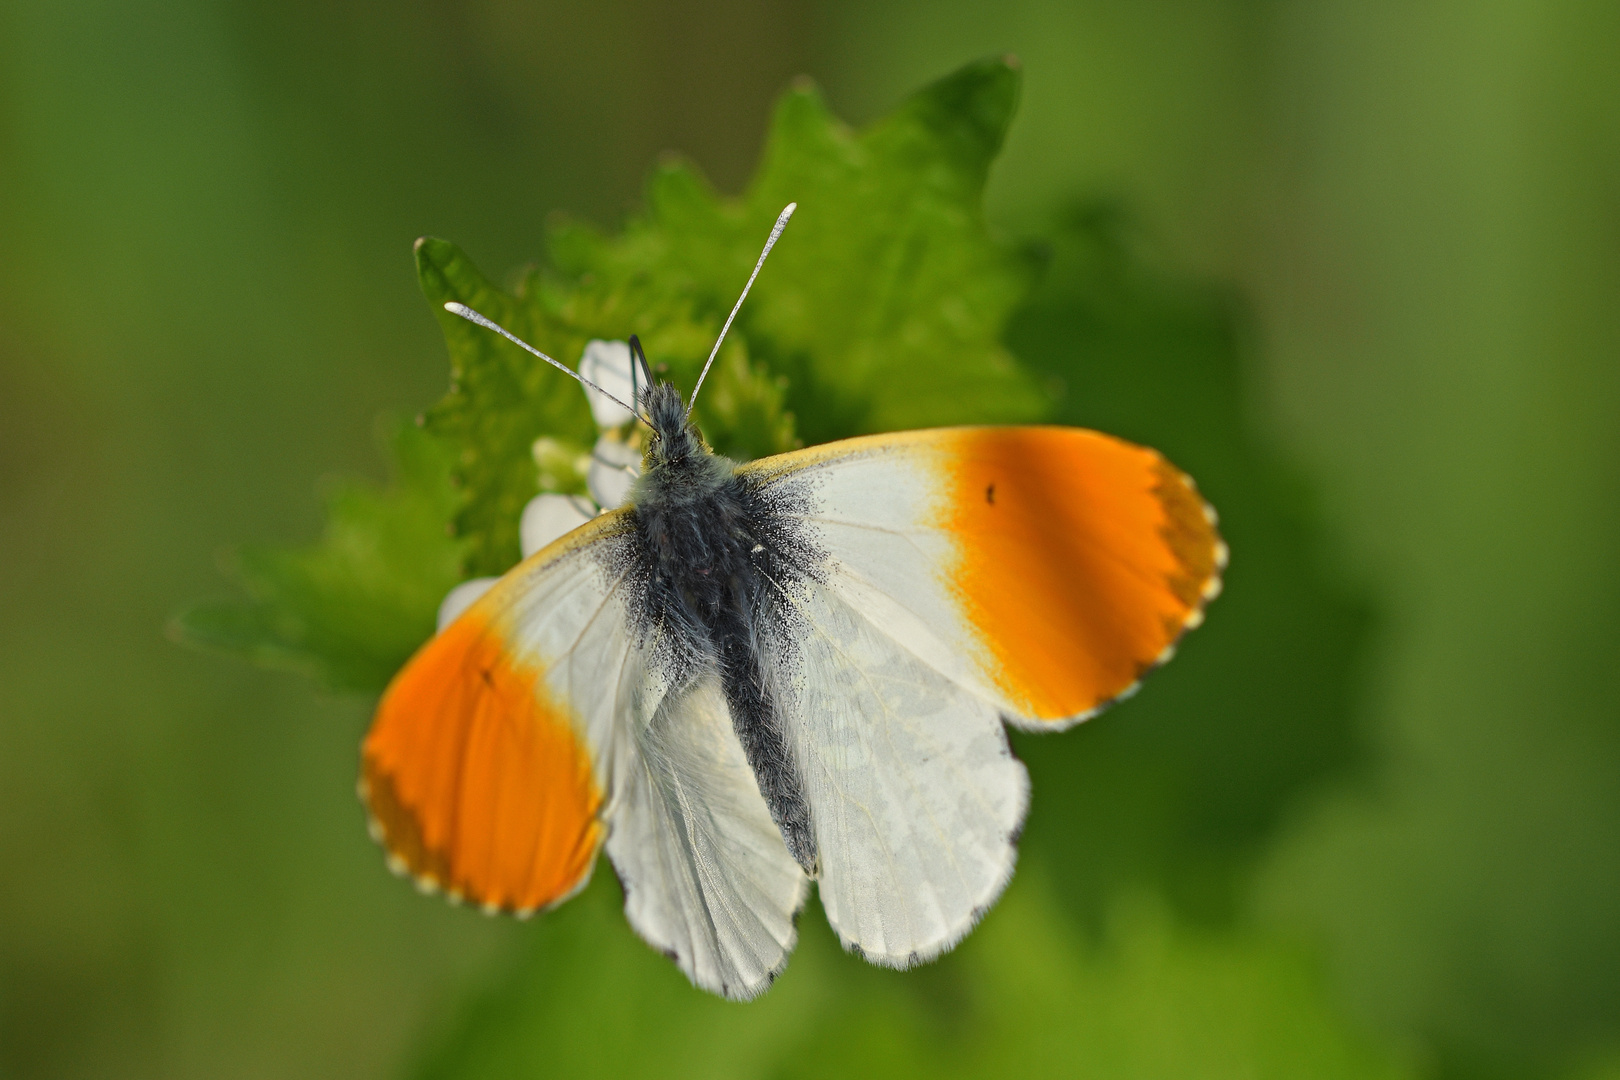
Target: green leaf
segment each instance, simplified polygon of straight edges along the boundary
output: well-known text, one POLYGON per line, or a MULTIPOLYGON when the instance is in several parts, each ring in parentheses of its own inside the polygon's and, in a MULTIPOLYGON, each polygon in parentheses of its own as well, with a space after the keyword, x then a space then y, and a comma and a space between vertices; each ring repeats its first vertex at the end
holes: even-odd
POLYGON ((334 688, 376 692, 433 631, 437 609, 446 592, 459 581, 463 545, 448 535, 447 524, 460 500, 450 481, 450 456, 445 444, 410 423, 395 424, 387 439, 394 464, 393 483, 385 490, 356 480, 336 484, 327 495, 328 524, 320 543, 304 549, 246 548, 236 556, 234 570, 251 598, 200 602, 176 616, 171 633, 187 644, 238 655, 261 665, 303 672, 334 688))
POLYGON ((721 350, 702 397, 702 415, 716 430, 724 432, 726 452, 744 459, 785 452, 801 444, 795 434, 795 415, 783 408, 789 384, 784 377, 771 375, 764 365, 750 362, 743 341, 727 341, 721 350))
MULTIPOLYGON (((423 290, 436 307, 451 299, 468 304, 566 364, 575 364, 588 339, 639 336, 664 376, 690 389, 779 212, 791 200, 800 207, 746 302, 694 413, 715 449, 745 459, 847 435, 927 425, 1034 420, 1048 414, 1049 397, 998 341, 1002 326, 1033 284, 1033 260, 991 237, 982 217, 982 188, 1019 98, 1019 73, 998 58, 975 63, 925 89, 871 127, 856 133, 832 117, 815 88, 803 83, 786 94, 776 109, 760 173, 742 199, 721 198, 687 163, 667 161, 650 177, 645 210, 611 238, 584 224, 562 221, 550 233, 551 273, 531 272, 515 295, 497 291, 451 244, 427 239, 417 247, 423 290)), ((470 498, 456 525, 469 542, 469 572, 498 574, 517 561, 517 515, 538 488, 529 446, 540 436, 587 438, 583 396, 563 376, 495 336, 446 314, 442 316, 453 363, 453 393, 429 414, 429 426, 462 448, 456 471, 470 498)))
MULTIPOLYGON (((888 117, 857 133, 833 117, 813 85, 799 83, 777 105, 759 174, 741 201, 719 200, 690 167, 674 161, 659 168, 649 185, 646 212, 611 241, 575 225, 553 234, 552 260, 598 294, 669 289, 689 298, 694 310, 717 320, 731 306, 777 213, 791 200, 799 207, 737 321, 753 356, 789 379, 788 403, 807 442, 937 423, 1028 421, 1046 415, 1047 398, 998 341, 1002 325, 1033 283, 1033 263, 988 233, 981 208, 984 183, 1016 106, 1021 76, 1006 60, 976 62, 919 92, 888 117)), ((688 376, 690 360, 671 357, 673 374, 688 376)))
POLYGON ((457 534, 467 539, 467 574, 503 574, 519 557, 518 523, 524 506, 539 490, 539 474, 533 454, 534 441, 543 435, 590 444, 594 439, 587 403, 575 381, 498 336, 442 309, 445 302, 456 301, 469 306, 540 349, 572 364, 582 352, 587 337, 552 318, 528 296, 510 296, 489 283, 454 244, 426 237, 415 244, 420 286, 437 312, 451 356, 451 389, 448 396, 426 414, 427 428, 456 447, 455 475, 468 496, 455 518, 457 534))
POLYGON ((666 161, 650 177, 645 211, 614 237, 565 220, 551 230, 549 270, 530 270, 508 292, 494 285, 451 242, 425 237, 415 245, 420 286, 439 317, 451 360, 451 390, 425 414, 426 430, 449 448, 451 474, 459 492, 397 505, 356 487, 335 497, 329 539, 313 552, 247 551, 238 568, 255 601, 198 605, 177 621, 179 636, 273 665, 307 671, 334 685, 376 688, 431 631, 431 612, 447 589, 465 576, 502 574, 519 560, 518 523, 525 503, 541 490, 578 490, 583 479, 572 464, 597 436, 582 391, 568 376, 490 332, 442 310, 449 300, 466 304, 565 364, 576 365, 588 341, 640 336, 662 376, 692 386, 781 206, 795 199, 801 207, 732 330, 694 414, 717 451, 743 459, 778 453, 810 441, 924 424, 1030 420, 1049 412, 1048 396, 997 341, 1003 325, 1032 284, 1033 260, 990 236, 980 209, 983 185, 1018 100, 1019 73, 1003 59, 975 63, 921 91, 888 117, 857 133, 837 121, 808 83, 788 91, 775 112, 761 173, 742 199, 722 198, 687 164, 666 161), (451 550, 462 562, 447 570, 451 550))
POLYGON ((793 404, 811 441, 855 433, 964 422, 1016 422, 1042 418, 1050 407, 1045 397, 999 342, 1002 326, 1033 283, 1032 265, 988 234, 981 207, 984 183, 1017 103, 1020 74, 1002 59, 972 64, 921 91, 891 115, 860 134, 852 133, 830 115, 818 94, 806 86, 790 93, 778 108, 760 176, 747 196, 753 215, 762 220, 790 198, 800 201, 792 244, 782 244, 769 289, 763 287, 749 324, 758 355, 780 362, 794 386, 793 404))

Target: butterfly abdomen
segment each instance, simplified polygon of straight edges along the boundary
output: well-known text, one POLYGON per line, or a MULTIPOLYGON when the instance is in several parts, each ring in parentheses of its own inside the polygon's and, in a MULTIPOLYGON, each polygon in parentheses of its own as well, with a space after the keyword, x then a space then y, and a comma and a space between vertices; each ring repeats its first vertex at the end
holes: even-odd
POLYGON ((773 692, 773 679, 760 648, 762 625, 777 607, 776 592, 796 571, 783 549, 792 542, 756 485, 736 475, 734 462, 709 453, 683 419, 668 415, 656 391, 649 402, 657 437, 647 467, 632 494, 632 511, 644 585, 637 612, 662 639, 673 683, 688 690, 706 674, 718 675, 737 735, 763 797, 790 853, 807 873, 814 873, 817 854, 804 787, 773 692))

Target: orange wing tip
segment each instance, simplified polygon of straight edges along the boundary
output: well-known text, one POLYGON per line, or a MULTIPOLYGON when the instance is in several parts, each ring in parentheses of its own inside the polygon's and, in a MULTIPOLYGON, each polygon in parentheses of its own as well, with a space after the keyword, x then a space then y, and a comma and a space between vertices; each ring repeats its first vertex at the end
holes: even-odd
POLYGON ((1205 606, 1218 594, 1228 552, 1216 529, 1217 515, 1188 476, 1157 452, 1097 433, 1065 428, 962 429, 942 466, 954 491, 940 523, 960 541, 953 585, 968 620, 988 652, 994 679, 1017 714, 1009 722, 1033 730, 1055 730, 1085 720, 1134 692, 1142 677, 1171 658, 1180 636, 1202 624, 1205 606))
MULTIPOLYGON (((454 906, 463 906, 468 898, 458 889, 444 887, 442 882, 433 873, 416 873, 407 859, 390 847, 386 831, 380 820, 369 811, 370 797, 370 784, 363 776, 357 786, 361 798, 368 806, 367 829, 370 837, 385 848, 385 865, 394 876, 410 881, 416 891, 423 895, 442 894, 445 900, 454 906)), ((492 901, 482 901, 478 906, 481 913, 491 916, 509 914, 521 921, 530 919, 543 908, 533 905, 516 907, 492 901)), ((570 893, 545 906, 549 909, 576 895, 589 880, 588 872, 583 882, 570 893)))
MULTIPOLYGON (((458 907, 469 903, 469 897, 462 889, 446 886, 440 875, 430 870, 423 870, 394 844, 386 827, 375 811, 372 800, 373 786, 366 775, 362 775, 357 785, 358 793, 367 810, 367 829, 373 840, 384 847, 386 867, 397 877, 409 880, 418 893, 425 895, 440 895, 451 904, 458 907)), ((544 904, 519 905, 492 900, 471 899, 481 913, 488 916, 511 915, 520 920, 528 920, 538 913, 556 907, 579 893, 588 884, 591 874, 588 866, 581 878, 571 889, 544 904)))
POLYGON ((1143 676, 1130 683, 1121 690, 1080 713, 1052 721, 1039 721, 1028 726, 1030 730, 1049 731, 1058 730, 1087 721, 1115 706, 1134 697, 1141 690, 1145 676, 1166 660, 1159 660, 1144 670, 1143 676))
POLYGON ((421 894, 430 895, 441 890, 440 874, 426 867, 426 849, 418 842, 414 848, 409 842, 401 843, 401 833, 410 834, 410 828, 400 828, 408 819, 404 817, 402 808, 392 799, 392 786, 385 780, 380 784, 375 784, 369 772, 371 763, 367 762, 357 783, 358 794, 367 811, 367 829, 373 839, 384 847, 387 868, 396 876, 409 879, 421 894), (395 829, 389 827, 390 818, 395 822, 395 829))
MULTIPOLYGON (((390 848, 386 831, 382 823, 371 810, 371 785, 363 774, 357 784, 358 795, 367 809, 367 831, 372 840, 385 848, 385 864, 390 872, 397 877, 410 880, 419 893, 430 895, 439 890, 439 882, 431 875, 417 875, 404 857, 390 848)), ((445 897, 453 904, 459 904, 461 899, 459 894, 450 891, 445 897)))
POLYGON ((511 660, 503 639, 472 611, 437 636, 402 671, 385 694, 364 745, 358 792, 369 813, 368 829, 385 850, 390 868, 426 893, 442 892, 453 904, 465 903, 487 913, 529 914, 555 906, 576 894, 588 882, 605 829, 599 813, 602 797, 588 745, 578 736, 571 712, 546 693, 540 672, 511 660))
MULTIPOLYGON (((1220 593, 1222 586, 1222 574, 1228 566, 1230 554, 1230 550, 1227 544, 1217 536, 1214 556, 1215 560, 1215 572, 1205 586, 1204 595, 1206 600, 1213 600, 1220 593)), ((1205 504, 1211 520, 1212 528, 1215 523, 1213 508, 1205 504)))
MULTIPOLYGON (((1215 556, 1216 567, 1214 575, 1205 583, 1199 603, 1188 612, 1179 631, 1152 661, 1144 666, 1138 678, 1117 693, 1079 714, 1057 722, 1061 724, 1077 724, 1090 719, 1112 707, 1132 698, 1140 691, 1147 676, 1175 658, 1181 637, 1204 624, 1206 605, 1220 595, 1222 587, 1220 573, 1227 566, 1228 550, 1224 542, 1217 541, 1215 556)), ((1206 505, 1210 521, 1214 522, 1214 510, 1206 505)))
MULTIPOLYGON (((1206 607, 1221 595, 1224 586, 1223 575, 1229 563, 1229 546, 1217 536, 1213 554, 1213 570, 1201 588, 1198 602, 1189 611, 1182 624, 1181 634, 1196 629, 1204 623, 1206 607)), ((1206 515, 1213 527, 1216 521, 1215 510, 1205 502, 1206 515)), ((1174 654, 1172 646, 1171 651, 1157 662, 1166 663, 1174 654)))
MULTIPOLYGON (((418 893, 425 896, 437 895, 441 890, 441 883, 430 875, 414 874, 406 860, 389 851, 386 855, 386 864, 390 872, 395 876, 409 881, 418 893)), ((461 898, 459 894, 452 892, 446 892, 445 897, 452 905, 459 905, 461 898)))

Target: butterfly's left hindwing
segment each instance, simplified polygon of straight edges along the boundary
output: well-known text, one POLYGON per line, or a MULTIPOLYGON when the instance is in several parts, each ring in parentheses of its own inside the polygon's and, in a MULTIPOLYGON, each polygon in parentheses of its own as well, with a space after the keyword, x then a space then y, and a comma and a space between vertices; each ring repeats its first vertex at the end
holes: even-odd
POLYGON ((844 945, 876 963, 904 968, 933 958, 956 943, 996 898, 1014 870, 1016 836, 1028 803, 1026 768, 1013 757, 996 707, 932 668, 846 601, 828 579, 808 575, 782 583, 760 639, 769 668, 777 672, 777 706, 790 738, 812 816, 820 859, 819 899, 844 945))
POLYGON ((739 742, 719 680, 711 674, 660 698, 658 707, 624 733, 628 742, 614 775, 613 829, 606 850, 626 890, 626 917, 649 943, 667 954, 695 984, 733 999, 749 1000, 766 989, 785 965, 796 939, 795 918, 807 895, 808 879, 786 848, 739 742))

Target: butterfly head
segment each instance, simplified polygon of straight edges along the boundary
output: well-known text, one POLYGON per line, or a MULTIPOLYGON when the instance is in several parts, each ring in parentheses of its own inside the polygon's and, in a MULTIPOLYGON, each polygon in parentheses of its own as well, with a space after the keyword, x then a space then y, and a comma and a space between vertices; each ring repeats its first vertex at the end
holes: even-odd
POLYGON ((678 469, 690 462, 709 454, 701 435, 689 419, 686 406, 676 388, 668 382, 662 382, 645 389, 641 400, 651 432, 645 469, 664 467, 678 469))

